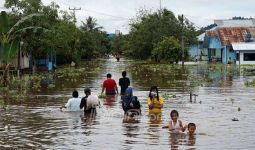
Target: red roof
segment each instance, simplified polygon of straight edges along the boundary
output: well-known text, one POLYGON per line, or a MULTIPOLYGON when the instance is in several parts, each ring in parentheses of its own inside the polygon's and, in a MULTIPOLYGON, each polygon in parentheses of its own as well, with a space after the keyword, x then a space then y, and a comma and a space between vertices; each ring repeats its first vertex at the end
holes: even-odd
POLYGON ((227 45, 231 45, 233 43, 241 42, 245 42, 245 37, 249 31, 254 39, 255 35, 255 28, 241 27, 219 27, 213 30, 207 31, 206 33, 209 37, 212 36, 218 36, 220 40, 222 45, 226 46, 227 45))
POLYGON ((216 36, 218 35, 216 30, 208 30, 206 33, 209 37, 216 36))
POLYGON ((245 41, 245 37, 248 32, 247 33, 247 28, 241 27, 222 27, 224 28, 219 28, 217 29, 220 40, 222 45, 231 45, 233 43, 243 42, 245 41))

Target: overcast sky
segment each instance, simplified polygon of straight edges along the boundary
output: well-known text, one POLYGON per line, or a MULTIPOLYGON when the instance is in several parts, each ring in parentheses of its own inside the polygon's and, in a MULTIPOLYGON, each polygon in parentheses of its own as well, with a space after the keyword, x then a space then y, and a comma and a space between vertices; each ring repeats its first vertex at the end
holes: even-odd
MULTIPOLYGON (((114 33, 115 30, 119 30, 124 33, 128 33, 129 29, 128 22, 129 24, 129 19, 135 17, 138 10, 142 8, 149 9, 153 11, 159 9, 160 5, 160 0, 41 0, 46 5, 50 4, 51 1, 55 1, 56 3, 60 5, 60 9, 64 10, 68 10, 69 6, 71 8, 77 7, 82 9, 76 11, 76 16, 78 21, 77 24, 81 24, 81 20, 85 20, 86 17, 91 16, 97 19, 99 25, 104 27, 105 30, 110 33, 114 33)), ((183 14, 198 27, 202 27, 207 25, 212 24, 214 19, 228 19, 234 16, 255 17, 255 0, 161 0, 161 4, 162 8, 166 8, 174 12, 176 15, 183 14)), ((0 7, 3 7, 4 0, 0 0, 0 7)))

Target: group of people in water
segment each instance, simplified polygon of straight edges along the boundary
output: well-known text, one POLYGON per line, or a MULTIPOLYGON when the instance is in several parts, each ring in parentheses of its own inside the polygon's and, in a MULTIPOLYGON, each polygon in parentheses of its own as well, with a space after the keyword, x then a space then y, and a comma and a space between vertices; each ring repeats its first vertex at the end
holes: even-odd
MULTIPOLYGON (((122 71, 122 78, 119 79, 119 85, 121 88, 120 92, 122 103, 122 110, 123 108, 125 118, 134 119, 138 116, 141 116, 141 105, 137 97, 133 95, 133 90, 130 86, 130 80, 126 75, 126 71, 122 71)), ((85 97, 79 98, 78 91, 74 90, 72 95, 73 97, 69 99, 65 106, 62 106, 61 109, 65 108, 70 111, 76 111, 84 109, 84 113, 91 113, 96 114, 96 107, 101 104, 97 96, 91 94, 91 90, 88 88, 84 89, 85 97)), ((163 106, 164 101, 162 96, 160 96, 158 90, 157 86, 152 86, 149 93, 147 101, 149 110, 148 110, 150 117, 157 120, 161 115, 161 110, 163 106)), ((161 127, 164 128, 168 128, 171 133, 176 133, 183 132, 187 129, 189 135, 193 135, 196 129, 195 123, 190 123, 187 125, 183 125, 182 121, 177 118, 179 118, 179 114, 177 110, 172 110, 170 114, 171 119, 168 125, 161 127)), ((119 93, 116 81, 112 79, 112 75, 107 73, 107 79, 103 83, 101 94, 102 95, 105 93, 106 96, 114 96, 119 93)))

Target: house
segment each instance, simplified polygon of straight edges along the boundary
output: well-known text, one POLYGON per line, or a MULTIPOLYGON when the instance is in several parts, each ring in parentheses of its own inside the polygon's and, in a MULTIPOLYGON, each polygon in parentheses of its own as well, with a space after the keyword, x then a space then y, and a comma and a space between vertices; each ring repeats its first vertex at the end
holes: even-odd
POLYGON ((237 56, 236 64, 255 64, 255 42, 244 42, 240 43, 232 43, 233 50, 236 52, 237 56))
POLYGON ((205 49, 203 45, 204 41, 205 33, 202 34, 198 36, 197 35, 197 39, 198 43, 197 44, 193 44, 188 47, 189 55, 192 58, 190 59, 197 60, 207 60, 207 51, 206 47, 205 49), (206 57, 204 57, 205 55, 206 57))
MULTIPOLYGON (((33 65, 32 59, 31 55, 26 52, 23 51, 19 49, 18 53, 17 54, 16 58, 13 59, 11 63, 11 69, 17 70, 20 69, 22 70, 27 69, 32 69, 33 65)), ((48 70, 49 71, 53 70, 53 69, 56 65, 56 54, 55 52, 51 52, 51 53, 46 56, 48 57, 43 57, 39 59, 36 59, 36 64, 40 67, 48 70)), ((3 69, 3 63, 1 59, 0 60, 0 68, 3 69)))
POLYGON ((254 18, 249 20, 215 20, 215 24, 217 24, 217 26, 210 30, 206 31, 204 41, 204 47, 207 48, 208 52, 208 57, 209 61, 216 61, 221 62, 226 64, 227 63, 231 60, 233 62, 237 61, 237 56, 236 51, 233 50, 232 44, 234 43, 247 42, 252 42, 255 37, 255 22, 254 18))
MULTIPOLYGON (((52 71, 56 66, 56 53, 52 52, 45 57, 44 56, 40 58, 38 58, 34 61, 37 61, 35 62, 37 67, 40 69, 38 70, 45 70, 52 71)), ((30 56, 29 63, 29 68, 32 68, 33 66, 32 58, 30 56)))
MULTIPOLYGON (((30 56, 26 53, 24 52, 20 52, 19 56, 18 54, 17 57, 12 61, 11 66, 11 68, 18 69, 19 66, 20 68, 21 69, 28 69, 29 67, 30 56)), ((3 65, 1 59, 0 62, 0 67, 1 69, 3 65)))
MULTIPOLYGON (((13 60, 11 64, 11 68, 16 69, 14 70, 18 69, 18 65, 22 70, 27 69, 32 69, 33 64, 32 61, 31 55, 28 54, 24 52, 20 52, 20 58, 18 58, 18 56, 13 60)), ((56 55, 52 54, 51 54, 46 57, 43 57, 39 59, 36 59, 36 62, 37 66, 43 70, 47 70, 49 71, 53 70, 53 69, 56 65, 56 55)), ((0 62, 0 67, 1 69, 3 65, 1 59, 0 62)))

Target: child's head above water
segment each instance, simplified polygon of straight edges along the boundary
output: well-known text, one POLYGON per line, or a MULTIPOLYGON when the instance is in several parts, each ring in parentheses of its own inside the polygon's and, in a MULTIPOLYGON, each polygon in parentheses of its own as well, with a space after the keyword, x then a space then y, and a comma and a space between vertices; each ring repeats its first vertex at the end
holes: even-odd
POLYGON ((191 134, 189 135, 194 134, 195 130, 196 130, 196 126, 195 123, 189 123, 188 126, 188 133, 191 134))
POLYGON ((177 121, 177 120, 179 116, 179 114, 177 110, 172 110, 170 114, 171 118, 173 121, 177 121))

